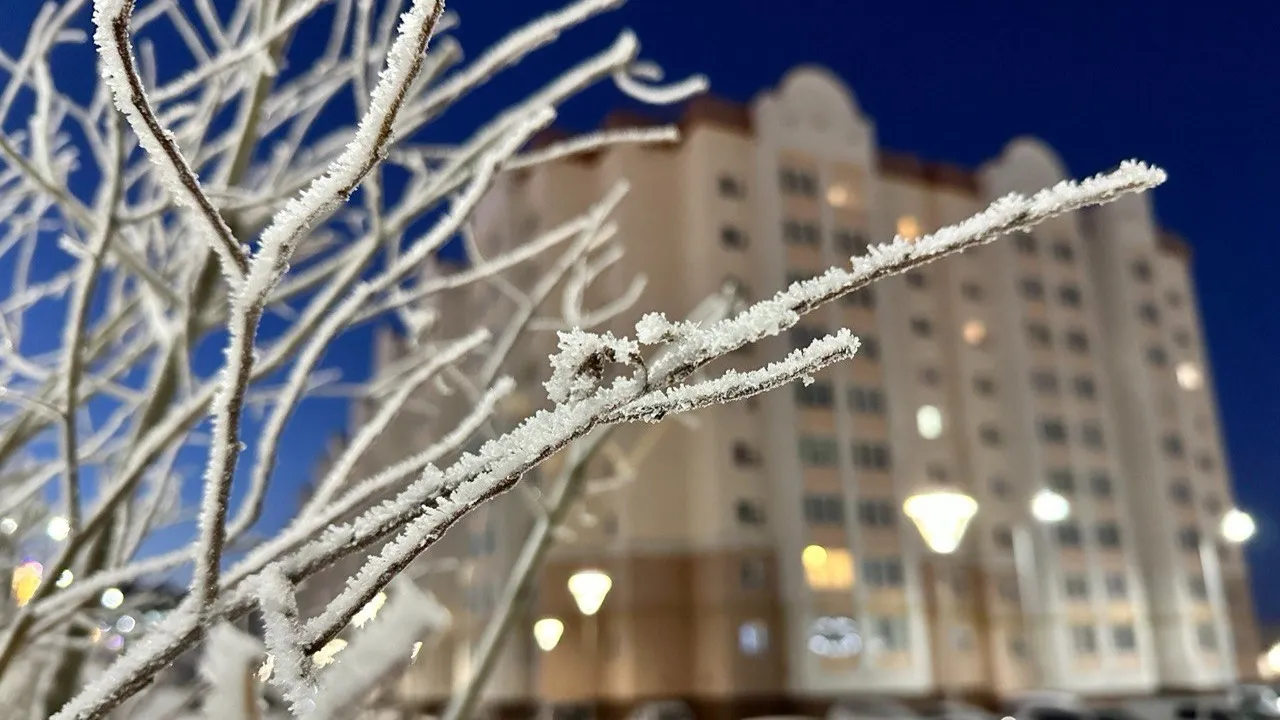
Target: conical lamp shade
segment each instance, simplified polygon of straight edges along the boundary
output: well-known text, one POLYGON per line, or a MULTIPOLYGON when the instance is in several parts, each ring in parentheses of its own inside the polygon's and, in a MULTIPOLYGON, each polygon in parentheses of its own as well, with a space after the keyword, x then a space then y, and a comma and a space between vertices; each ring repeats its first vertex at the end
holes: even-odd
POLYGON ((951 554, 958 548, 969 523, 976 514, 978 507, 976 500, 962 492, 950 490, 937 490, 922 493, 909 497, 903 505, 904 512, 915 524, 925 542, 932 551, 941 554, 951 554))

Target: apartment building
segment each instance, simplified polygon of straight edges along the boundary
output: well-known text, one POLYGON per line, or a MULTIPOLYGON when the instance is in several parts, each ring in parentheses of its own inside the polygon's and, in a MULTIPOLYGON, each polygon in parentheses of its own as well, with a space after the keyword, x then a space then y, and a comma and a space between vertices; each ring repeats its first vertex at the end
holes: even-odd
MULTIPOLYGON (((850 327, 864 340, 860 355, 801 385, 697 415, 696 424, 626 430, 616 444, 651 444, 636 482, 590 498, 542 573, 535 605, 521 622, 558 617, 566 630, 553 651, 539 652, 529 631, 515 633, 486 693, 493 707, 539 704, 616 715, 659 701, 706 718, 814 712, 859 695, 962 696, 993 702, 1044 687, 1104 698, 1218 687, 1256 672, 1256 634, 1241 554, 1217 540, 1219 523, 1233 501, 1185 244, 1159 228, 1147 198, 1133 198, 1095 211, 1057 218, 1033 230, 874 285, 808 317, 788 334, 731 357, 725 366, 756 367, 839 327, 850 327), (955 555, 932 555, 901 511, 905 497, 941 485, 976 498, 979 510, 955 555), (599 614, 583 618, 565 585, 583 567, 604 570, 614 583, 599 614), (1043 488, 1068 498, 1071 516, 1053 526, 1034 520, 1028 503, 1043 488)), ((702 98, 684 109, 682 142, 670 147, 620 147, 502 178, 477 219, 480 246, 499 249, 579 213, 625 177, 632 189, 615 215, 628 259, 602 283, 619 292, 637 271, 649 280, 636 312, 658 310, 679 318, 729 280, 749 299, 761 298, 897 234, 910 237, 962 220, 1008 192, 1033 192, 1069 176, 1060 159, 1042 142, 1020 137, 975 172, 879 149, 874 125, 846 86, 825 70, 802 66, 746 106, 702 98)), ((455 630, 410 669, 400 686, 405 697, 430 707, 469 673, 469 654, 530 523, 522 498, 504 496, 473 515, 436 552, 466 558, 466 575, 439 579, 457 610, 455 630)), ((514 372, 536 380, 554 340, 548 336, 523 349, 514 372)))

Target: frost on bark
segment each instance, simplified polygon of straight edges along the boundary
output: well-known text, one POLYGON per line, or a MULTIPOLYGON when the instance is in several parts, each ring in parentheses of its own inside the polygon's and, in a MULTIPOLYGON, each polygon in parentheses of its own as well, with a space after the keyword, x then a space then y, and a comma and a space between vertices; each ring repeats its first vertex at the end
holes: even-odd
MULTIPOLYGON (((753 306, 677 321, 649 314, 623 334, 610 321, 635 308, 643 278, 604 300, 596 277, 626 258, 610 215, 627 197, 622 181, 574 219, 513 240, 491 256, 474 247, 474 218, 481 199, 514 172, 614 145, 676 141, 675 127, 609 130, 530 149, 565 99, 601 82, 644 104, 676 104, 705 89, 699 76, 666 84, 629 31, 507 106, 459 140, 444 141, 430 132, 434 121, 497 75, 622 0, 581 0, 525 24, 466 64, 449 33, 456 21, 439 0, 189 0, 63 0, 42 5, 19 45, 0 54, 0 390, 0 541, 11 574, 24 548, 40 547, 40 582, 0 612, 0 702, 28 717, 101 718, 116 709, 139 718, 177 703, 195 712, 227 699, 249 717, 258 712, 321 718, 354 712, 444 619, 406 578, 413 562, 460 519, 553 458, 563 472, 551 502, 541 504, 527 550, 533 564, 577 494, 575 473, 611 428, 660 421, 797 382, 856 353, 859 340, 846 328, 759 368, 713 374, 717 358, 783 331, 820 306, 872 282, 1070 211, 1160 184, 1163 172, 1138 163, 1029 197, 1005 197, 972 219, 917 240, 895 238, 753 306), (350 438, 330 455, 297 512, 279 526, 260 522, 272 487, 299 472, 283 465, 282 446, 304 403, 341 396, 363 410, 350 438), (407 330, 397 357, 367 379, 342 378, 324 365, 326 352, 352 332, 391 319, 407 330), (514 347, 558 325, 544 388, 506 374, 514 347), (433 412, 432 436, 403 443, 392 463, 371 463, 369 453, 396 419, 433 412), (479 286, 503 294, 517 309, 491 323, 457 311, 459 295, 479 286), (179 602, 163 616, 146 613, 145 599, 172 576, 190 580, 179 602), (201 668, 201 698, 174 697, 162 680, 183 668, 201 668), (90 88, 62 82, 68 57, 98 64, 99 81, 90 88), (323 571, 343 576, 336 590, 316 597, 307 582, 323 571), (449 270, 439 252, 452 244, 468 249, 469 264, 449 270), (338 652, 359 660, 360 673, 325 671, 338 652), (246 675, 258 641, 243 633, 259 626, 265 665, 246 675), (316 47, 306 63, 284 61, 292 43, 316 47), (438 417, 445 397, 464 398, 457 416, 438 417), (514 406, 525 416, 500 428, 495 420, 514 406)), ((522 590, 511 582, 507 614, 522 590)), ((485 642, 501 641, 500 619, 485 642)))

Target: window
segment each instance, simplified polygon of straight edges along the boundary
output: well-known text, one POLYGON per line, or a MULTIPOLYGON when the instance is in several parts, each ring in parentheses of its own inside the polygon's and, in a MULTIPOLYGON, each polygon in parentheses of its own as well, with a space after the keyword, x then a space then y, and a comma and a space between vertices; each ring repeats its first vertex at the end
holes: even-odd
POLYGON ((1009 498, 1013 492, 1007 479, 999 476, 990 478, 989 483, 992 494, 998 498, 1005 499, 1009 498))
POLYGON ((760 558, 746 558, 740 564, 739 572, 740 574, 740 585, 745 590, 749 590, 762 589, 765 583, 767 573, 764 560, 760 558))
POLYGON ((1075 523, 1061 523, 1055 526, 1056 533, 1059 545, 1070 548, 1080 547, 1082 538, 1079 528, 1075 523))
POLYGON ((1108 597, 1112 599, 1123 599, 1128 595, 1127 578, 1125 574, 1118 572, 1108 572, 1105 576, 1105 584, 1108 597))
POLYGON ((1023 296, 1028 300, 1038 301, 1043 299, 1044 295, 1044 287, 1042 281, 1037 278, 1024 278, 1021 284, 1023 296))
POLYGON ((1070 574, 1065 577, 1064 582, 1065 592, 1068 597, 1074 599, 1085 599, 1089 595, 1087 578, 1082 574, 1070 574))
POLYGON ((927 278, 923 272, 918 270, 914 270, 905 274, 905 282, 909 287, 917 289, 924 289, 927 285, 927 278))
POLYGON ((1165 302, 1171 307, 1178 308, 1182 306, 1184 299, 1182 295, 1178 292, 1170 289, 1165 296, 1165 302))
POLYGON ((1090 478, 1090 484, 1093 494, 1102 498, 1111 497, 1113 493, 1113 486, 1112 481, 1109 475, 1106 471, 1095 471, 1090 478))
POLYGON ((1041 436, 1044 441, 1050 443, 1065 443, 1067 439, 1067 431, 1064 422, 1059 418, 1049 418, 1041 420, 1040 425, 1041 436))
POLYGON ((979 428, 979 438, 984 445, 991 447, 996 447, 1000 445, 1002 440, 1000 431, 997 427, 991 424, 985 424, 979 428))
POLYGON ((836 466, 837 460, 837 445, 833 437, 825 437, 801 436, 799 440, 799 452, 802 463, 807 466, 824 467, 836 466))
POLYGON ((1198 600, 1207 600, 1208 596, 1207 584, 1203 575, 1195 575, 1188 579, 1188 588, 1192 597, 1198 600))
POLYGON ((872 288, 863 288, 863 289, 844 295, 841 299, 842 303, 855 307, 860 307, 866 309, 871 309, 875 307, 875 297, 872 288))
POLYGON ((1028 645, 1026 639, 1023 635, 1020 634, 1009 637, 1009 653, 1015 657, 1019 658, 1023 658, 1027 656, 1029 651, 1028 645))
POLYGON ((1076 329, 1068 331, 1066 335, 1066 346, 1075 353, 1084 353, 1088 351, 1089 345, 1088 337, 1083 330, 1076 329))
POLYGON ((975 282, 967 281, 961 284, 961 294, 967 300, 974 302, 979 302, 983 300, 985 294, 982 286, 975 282))
POLYGON ((1058 377, 1052 371, 1044 370, 1035 370, 1032 374, 1032 387, 1039 393, 1047 395, 1057 395, 1059 391, 1058 377))
POLYGON ((844 521, 844 504, 842 496, 831 494, 809 494, 804 499, 804 513, 808 523, 818 525, 842 525, 844 521))
POLYGON ((1140 282, 1149 282, 1152 276, 1151 266, 1145 260, 1136 260, 1131 265, 1131 272, 1134 278, 1140 282))
POLYGON ((816 545, 810 545, 803 550, 802 559, 806 580, 811 588, 831 590, 850 588, 853 582, 853 561, 849 551, 842 548, 828 548, 816 545))
POLYGON ((1146 355, 1147 361, 1152 365, 1158 367, 1164 367, 1168 362, 1168 358, 1167 353, 1162 346, 1154 345, 1147 348, 1146 355))
POLYGON ((902 616, 874 616, 869 619, 873 636, 879 643, 881 650, 898 652, 907 650, 909 646, 908 626, 906 618, 902 616))
POLYGON ((888 470, 890 466, 890 456, 888 448, 884 444, 854 443, 853 448, 853 460, 855 468, 869 470, 888 470))
POLYGON ((739 467, 759 467, 763 462, 761 455, 757 450, 744 441, 739 440, 734 442, 732 448, 732 456, 735 465, 739 467))
POLYGON ((962 327, 962 337, 965 343, 971 346, 977 347, 983 344, 987 337, 987 330, 985 324, 978 320, 971 320, 964 323, 962 327))
POLYGON ((1084 445, 1091 448, 1102 448, 1104 444, 1103 434, 1100 425, 1095 421, 1087 421, 1082 424, 1081 431, 1081 438, 1084 445))
POLYGON ((754 500, 740 499, 736 503, 735 509, 737 521, 741 524, 751 526, 759 526, 765 524, 766 520, 764 511, 760 503, 754 500))
POLYGON ((1173 340, 1175 345, 1179 348, 1186 349, 1190 347, 1191 343, 1190 333, 1185 329, 1178 328, 1173 333, 1173 340))
POLYGON ((731 226, 723 226, 720 231, 721 242, 725 247, 736 250, 745 248, 748 243, 747 236, 742 231, 735 227, 731 226))
POLYGON ((789 336, 793 350, 807 347, 815 341, 824 338, 828 334, 824 328, 802 325, 795 325, 789 331, 789 336))
POLYGON ((834 391, 830 382, 816 381, 807 386, 802 383, 793 383, 796 404, 806 408, 831 408, 834 402, 834 391))
POLYGON ((918 220, 913 216, 909 215, 905 215, 898 218, 896 225, 896 230, 898 235, 907 240, 913 240, 920 236, 920 226, 918 220))
POLYGON ((786 220, 783 224, 783 240, 788 244, 816 245, 819 241, 819 234, 817 226, 811 223, 792 220, 786 220))
POLYGON ((1202 453, 1196 457, 1196 467, 1202 472, 1212 472, 1216 466, 1216 462, 1212 456, 1206 453, 1202 453))
POLYGON ((1170 488, 1170 497, 1177 503, 1181 505, 1186 505, 1191 503, 1193 494, 1189 481, 1185 478, 1178 478, 1171 481, 1170 488))
POLYGON ((1082 300, 1081 292, 1078 287, 1073 285, 1064 285, 1059 290, 1059 297, 1062 304, 1069 307, 1080 307, 1082 300))
POLYGON ((721 174, 717 180, 718 193, 723 197, 732 198, 742 198, 746 193, 744 185, 734 176, 727 174, 721 174))
POLYGON ((1217 646, 1217 632, 1212 622, 1202 622, 1198 624, 1196 629, 1197 641, 1201 649, 1208 651, 1216 650, 1217 646))
POLYGON ((1051 489, 1062 494, 1070 494, 1074 493, 1076 488, 1073 474, 1071 470, 1066 468, 1059 468, 1049 471, 1048 483, 1051 489))
POLYGON ((1175 369, 1175 376, 1180 387, 1187 391, 1196 390, 1202 387, 1203 383, 1203 376, 1196 364, 1188 361, 1185 361, 1178 364, 1175 369))
POLYGON ((884 412, 884 397, 881 389, 855 386, 850 388, 848 393, 849 403, 853 412, 867 414, 879 414, 884 412))
POLYGON ((864 499, 858 502, 858 511, 860 523, 867 526, 878 527, 890 527, 896 525, 897 513, 895 504, 889 500, 864 499))
POLYGON ((1096 384, 1093 378, 1085 375, 1074 377, 1073 385, 1076 396, 1082 399, 1086 399, 1093 400, 1096 396, 1096 384))
POLYGON ((1083 655, 1091 655, 1097 653, 1097 642, 1095 628, 1091 625, 1073 625, 1071 628, 1072 642, 1076 653, 1083 655))
POLYGON ((1168 434, 1163 437, 1162 442, 1162 447, 1166 455, 1172 458, 1180 458, 1184 456, 1185 452, 1185 448, 1181 437, 1175 434, 1168 434))
POLYGON ((1112 639, 1116 650, 1123 652, 1130 652, 1136 649, 1136 638, 1134 627, 1130 624, 1122 624, 1112 626, 1112 639))
POLYGON ((1198 551, 1201 543, 1201 536, 1199 530, 1194 527, 1184 527, 1178 531, 1177 540, 1179 547, 1186 551, 1198 551))
POLYGON ((834 184, 827 189, 826 197, 828 204, 834 207, 844 207, 850 204, 851 198, 851 193, 845 186, 834 184))
POLYGON ((756 620, 743 623, 739 628, 739 648, 746 655, 757 655, 765 651, 768 646, 768 626, 762 621, 756 620))
POLYGON ((948 476, 946 466, 940 463, 928 463, 926 470, 926 475, 929 480, 938 483, 946 483, 948 476))
POLYGON ((990 396, 994 394, 996 390, 995 382, 990 376, 982 375, 973 377, 973 387, 976 394, 983 396, 990 396))
POLYGON ((936 439, 943 433, 943 417, 941 412, 936 406, 926 405, 919 408, 916 416, 918 432, 923 439, 936 439))
POLYGON ((1149 325, 1154 325, 1158 323, 1159 319, 1159 311, 1155 304, 1150 302, 1143 302, 1138 309, 1138 313, 1143 322, 1149 325))
POLYGON ((937 368, 933 367, 925 367, 920 372, 920 380, 922 384, 931 387, 936 386, 940 381, 941 375, 937 368))
POLYGON ((931 336, 932 332, 932 325, 928 319, 920 317, 916 317, 911 320, 910 326, 913 333, 919 337, 926 338, 931 336))
POLYGON ((1035 238, 1030 233, 1024 232, 1015 233, 1015 245, 1019 252, 1030 255, 1036 253, 1037 248, 1035 238))
POLYGON ((866 335, 859 336, 860 344, 856 357, 865 358, 874 362, 878 362, 880 358, 880 346, 877 337, 866 335))
POLYGON ((850 229, 840 228, 835 231, 833 239, 836 246, 840 251, 852 254, 860 254, 865 252, 868 246, 866 238, 860 232, 850 229))
POLYGON ((1071 245, 1066 241, 1059 241, 1053 245, 1053 255, 1055 259, 1064 262, 1070 262, 1074 260, 1074 251, 1071 245))
POLYGON ((1119 527, 1116 523, 1108 521, 1098 525, 1097 530, 1097 538, 1100 546, 1106 548, 1116 548, 1120 546, 1121 542, 1121 535, 1119 527))
POLYGON ((1051 346, 1051 337, 1049 329, 1046 325, 1039 323, 1029 323, 1027 326, 1027 334, 1030 342, 1033 346, 1045 348, 1051 346))
POLYGON ((904 569, 900 558, 881 558, 866 561, 863 566, 863 578, 867 585, 873 587, 901 587, 904 582, 904 569))
POLYGON ((993 543, 998 547, 1004 549, 1012 548, 1013 544, 1013 537, 1012 530, 1006 526, 1000 526, 993 529, 992 533, 993 543))
POLYGON ((806 171, 783 167, 780 171, 780 184, 782 191, 786 194, 798 195, 810 197, 816 196, 818 184, 813 174, 806 171))

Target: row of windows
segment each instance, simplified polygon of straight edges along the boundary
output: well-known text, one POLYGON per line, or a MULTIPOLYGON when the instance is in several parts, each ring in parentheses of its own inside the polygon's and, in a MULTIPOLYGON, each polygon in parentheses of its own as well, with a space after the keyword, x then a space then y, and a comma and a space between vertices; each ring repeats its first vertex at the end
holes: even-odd
MULTIPOLYGON (((814 590, 838 590, 852 587, 855 577, 853 555, 846 549, 810 545, 804 549, 801 558, 807 584, 814 590)), ((861 579, 867 586, 875 588, 901 587, 905 580, 903 562, 897 557, 865 559, 861 564, 861 579)))
MULTIPOLYGON (((1015 235, 1015 245, 1019 252, 1028 255, 1035 255, 1039 253, 1039 240, 1029 232, 1020 232, 1015 235)), ((1074 250, 1067 240, 1058 240, 1052 244, 1051 254, 1056 259, 1063 262, 1073 262, 1075 258, 1074 250)))
MULTIPOLYGON (((1073 625, 1071 629, 1072 644, 1075 652, 1081 655, 1095 655, 1098 651, 1098 643, 1096 629, 1093 625, 1073 625)), ((1111 626, 1112 641, 1116 650, 1123 652, 1136 650, 1136 634, 1132 624, 1118 624, 1111 626)))
MULTIPOLYGON (((795 400, 798 405, 809 408, 831 408, 834 404, 834 391, 831 382, 815 381, 809 385, 795 384, 795 400)), ((882 389, 857 386, 848 388, 847 395, 849 407, 855 412, 877 414, 885 412, 884 394, 882 389)))
MULTIPOLYGON (((832 467, 837 464, 838 452, 837 440, 832 437, 801 436, 799 440, 799 453, 801 461, 804 465, 814 467, 832 467)), ((887 445, 879 443, 855 442, 852 447, 853 463, 856 468, 874 470, 888 470, 891 465, 890 452, 887 445)))
MULTIPOLYGON (((1065 577, 1063 582, 1065 593, 1068 598, 1079 600, 1086 599, 1089 595, 1089 583, 1086 575, 1073 573, 1065 577)), ((1124 599, 1128 593, 1128 585, 1127 578, 1123 573, 1115 572, 1108 572, 1103 579, 1107 596, 1112 599, 1124 599)))
MULTIPOLYGON (((1039 435, 1044 442, 1054 444, 1062 444, 1067 442, 1069 437, 1068 426, 1062 418, 1052 417, 1054 418, 1042 418, 1039 423, 1039 435)), ((1079 433, 1082 444, 1087 447, 1100 448, 1104 446, 1103 432, 1099 423, 1095 421, 1085 421, 1081 424, 1079 433)))
MULTIPOLYGON (((1048 484, 1055 491, 1065 495, 1070 495, 1075 493, 1077 489, 1076 477, 1070 468, 1056 468, 1049 471, 1048 476, 1048 484)), ((1089 475, 1088 484, 1094 495, 1101 497, 1110 497, 1113 493, 1113 485, 1112 480, 1108 472, 1104 470, 1096 470, 1089 475)))
MULTIPOLYGON (((1059 545, 1068 548, 1080 547, 1083 539, 1080 527, 1074 522, 1064 522, 1055 526, 1054 531, 1059 545)), ((1115 548, 1121 546, 1121 530, 1115 522, 1107 521, 1097 524, 1095 531, 1096 538, 1099 546, 1107 548, 1115 548)))

